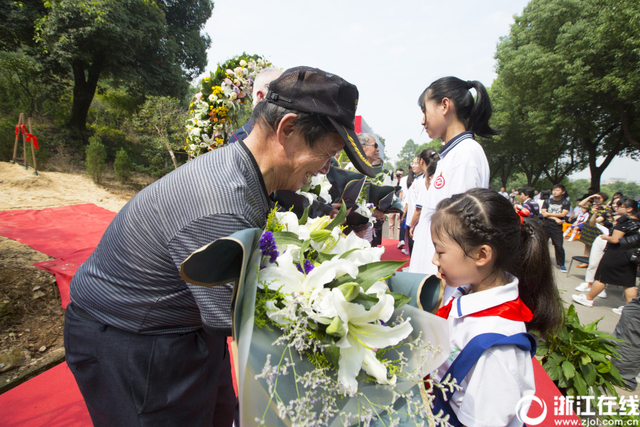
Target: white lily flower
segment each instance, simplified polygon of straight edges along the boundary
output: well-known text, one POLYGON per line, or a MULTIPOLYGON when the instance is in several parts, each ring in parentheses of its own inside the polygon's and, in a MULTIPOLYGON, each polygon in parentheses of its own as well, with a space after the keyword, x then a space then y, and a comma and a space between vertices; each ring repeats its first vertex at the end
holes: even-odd
POLYGON ((339 382, 351 393, 355 393, 358 387, 356 378, 362 368, 376 379, 379 384, 395 384, 396 380, 395 376, 388 378, 386 366, 376 359, 374 349, 394 346, 409 336, 413 329, 408 319, 401 324, 394 327, 389 327, 377 324, 379 320, 388 321, 393 313, 394 309, 394 298, 390 295, 381 295, 379 302, 368 311, 361 305, 347 302, 341 291, 333 288, 332 295, 336 311, 342 322, 346 333, 336 344, 340 349, 340 354, 338 376, 339 382))
POLYGON ((260 280, 266 282, 269 289, 278 290, 284 294, 297 294, 305 296, 308 301, 313 302, 325 285, 343 274, 348 274, 355 279, 358 273, 358 267, 353 263, 346 260, 331 260, 323 263, 312 270, 306 275, 299 271, 296 266, 291 251, 286 251, 277 258, 277 262, 260 271, 260 280))
POLYGON ((290 314, 286 308, 282 309, 276 306, 276 301, 266 301, 265 306, 266 304, 266 313, 269 318, 277 324, 282 325, 280 326, 285 326, 291 323, 289 319, 290 314))

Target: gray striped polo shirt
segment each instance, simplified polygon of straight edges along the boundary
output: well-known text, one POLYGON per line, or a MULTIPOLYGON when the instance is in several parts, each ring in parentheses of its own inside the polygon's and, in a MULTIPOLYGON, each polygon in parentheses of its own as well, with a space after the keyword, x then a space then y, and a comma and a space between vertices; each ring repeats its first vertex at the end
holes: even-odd
POLYGON ((232 291, 232 284, 207 288, 187 284, 179 276, 180 265, 192 252, 217 239, 249 227, 264 227, 271 204, 261 173, 254 158, 242 140, 237 143, 215 150, 187 163, 144 189, 125 205, 109 226, 93 254, 78 270, 71 283, 71 301, 100 322, 128 331, 143 334, 185 333, 204 327, 210 334, 230 334, 231 323, 230 306, 232 291))

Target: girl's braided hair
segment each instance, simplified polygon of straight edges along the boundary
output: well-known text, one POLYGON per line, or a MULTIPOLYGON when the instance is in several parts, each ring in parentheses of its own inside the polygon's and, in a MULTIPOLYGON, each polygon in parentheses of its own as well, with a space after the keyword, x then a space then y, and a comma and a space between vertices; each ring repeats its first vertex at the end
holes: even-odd
POLYGON ((541 227, 532 219, 524 218, 523 223, 508 200, 493 190, 476 188, 441 201, 437 206, 437 210, 432 219, 432 230, 438 236, 445 235, 459 245, 466 256, 471 256, 473 251, 483 245, 489 245, 494 255, 493 273, 509 273, 519 279, 519 291, 520 297, 533 313, 533 320, 527 323, 527 329, 542 334, 554 333, 563 323, 563 311, 559 294, 555 281, 546 236, 541 227))

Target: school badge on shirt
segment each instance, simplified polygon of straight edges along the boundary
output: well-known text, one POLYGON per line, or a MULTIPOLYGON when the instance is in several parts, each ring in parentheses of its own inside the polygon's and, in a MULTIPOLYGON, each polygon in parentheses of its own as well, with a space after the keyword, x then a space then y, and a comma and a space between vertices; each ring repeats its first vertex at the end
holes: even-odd
POLYGON ((445 183, 445 179, 442 175, 442 171, 439 176, 436 177, 433 184, 436 189, 440 189, 444 187, 445 183))

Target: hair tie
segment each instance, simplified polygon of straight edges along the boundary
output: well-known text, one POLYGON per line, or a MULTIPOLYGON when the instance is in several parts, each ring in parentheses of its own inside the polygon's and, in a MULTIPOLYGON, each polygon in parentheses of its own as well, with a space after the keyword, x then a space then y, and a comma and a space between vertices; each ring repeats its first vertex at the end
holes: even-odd
POLYGON ((522 226, 524 222, 524 218, 529 216, 530 215, 530 211, 527 208, 516 206, 516 212, 520 217, 520 225, 522 226))
POLYGON ((466 89, 469 90, 473 88, 473 84, 472 81, 466 81, 466 89))

